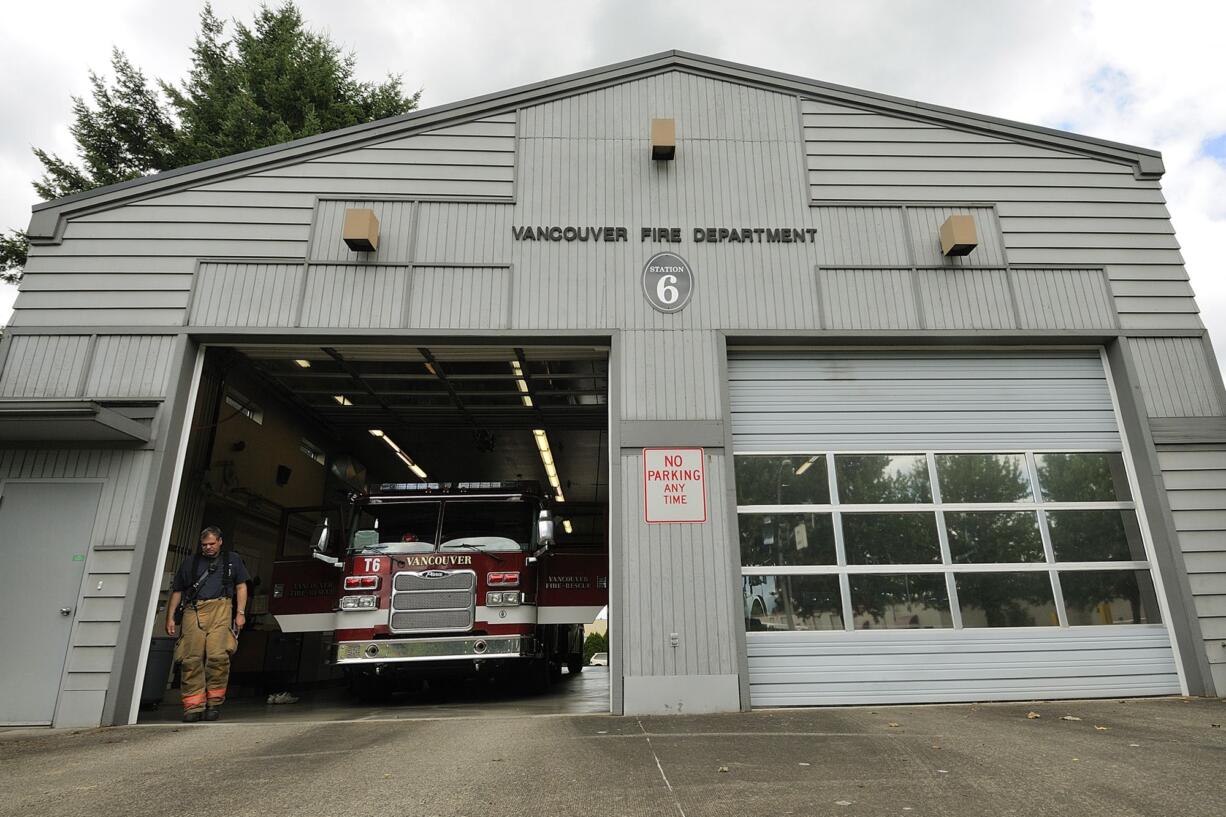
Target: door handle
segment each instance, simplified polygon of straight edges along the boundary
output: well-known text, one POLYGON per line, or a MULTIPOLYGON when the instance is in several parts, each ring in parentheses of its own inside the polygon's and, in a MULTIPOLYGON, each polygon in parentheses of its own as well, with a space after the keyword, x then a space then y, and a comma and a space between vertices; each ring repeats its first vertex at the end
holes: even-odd
POLYGON ((72 611, 71 607, 61 607, 59 612, 63 616, 70 616, 72 611))

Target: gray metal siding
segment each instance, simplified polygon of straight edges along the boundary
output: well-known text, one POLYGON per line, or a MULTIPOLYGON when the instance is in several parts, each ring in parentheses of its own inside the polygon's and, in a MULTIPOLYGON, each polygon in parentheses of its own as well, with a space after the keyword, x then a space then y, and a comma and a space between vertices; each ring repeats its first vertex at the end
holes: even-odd
POLYGON ((1101 271, 1092 269, 1018 269, 1012 271, 1021 329, 1056 330, 1067 328, 1109 329, 1114 327, 1116 318, 1110 291, 1101 271))
POLYGON ((308 258, 313 262, 385 263, 408 264, 413 260, 412 212, 415 204, 409 201, 349 200, 326 199, 319 201, 315 218, 312 246, 308 258), (342 238, 345 213, 349 209, 372 209, 379 222, 379 242, 375 252, 358 252, 348 249, 342 238))
POLYGON ((1140 625, 1123 632, 1104 627, 1035 630, 1009 633, 970 630, 851 633, 748 633, 747 641, 754 706, 912 703, 1179 694, 1180 686, 1168 634, 1162 625, 1140 625))
MULTIPOLYGON (((11 326, 181 326, 198 258, 305 258, 316 198, 329 195, 369 202, 371 197, 474 196, 511 199, 514 194, 515 114, 502 114, 482 120, 338 152, 327 156, 138 201, 98 213, 71 217, 66 226, 62 243, 34 245, 11 326)), ((390 260, 409 260, 409 222, 398 217, 386 218, 390 260)), ((317 232, 322 260, 353 260, 354 256, 335 252, 340 229, 317 232)), ((258 301, 261 293, 246 292, 258 301)), ((224 322, 216 325, 256 325, 224 322)), ((271 310, 274 320, 284 319, 271 310)))
POLYGON ((1016 322, 1006 270, 921 270, 916 273, 921 305, 926 328, 939 329, 996 329, 1015 328, 1016 322))
POLYGON ((623 420, 688 420, 721 419, 723 415, 719 366, 719 358, 722 353, 720 338, 714 332, 692 332, 628 331, 622 333, 621 376, 620 415, 623 420))
POLYGON ((734 510, 725 506, 724 452, 706 451, 707 523, 648 525, 643 522, 643 461, 641 451, 622 450, 621 457, 623 540, 614 551, 623 557, 626 580, 619 589, 621 594, 625 676, 726 675, 738 673, 732 611, 739 609, 739 601, 730 597, 733 585, 727 553, 734 545, 728 540, 724 518, 734 510), (678 646, 671 646, 671 633, 678 635, 678 646))
POLYGON ((826 328, 853 330, 888 329, 919 329, 921 325, 912 270, 858 270, 824 269, 819 272, 822 325, 826 328))
POLYGON ((1130 342, 1133 348, 1148 412, 1151 417, 1206 417, 1223 415, 1223 407, 1216 385, 1218 376, 1209 363, 1205 342, 1199 338, 1134 338, 1130 342))
POLYGON ((939 448, 1005 451, 1031 447, 1115 450, 1121 449, 1109 387, 1097 353, 1020 352, 776 353, 738 353, 728 359, 733 441, 737 451, 921 450, 939 448))
POLYGON ((36 336, 19 336, 8 337, 9 353, 0 376, 0 397, 54 398, 76 396, 79 392, 81 378, 87 362, 90 335, 36 336))
POLYGON ((1226 485, 1226 451, 1170 449, 1159 451, 1158 457, 1190 583, 1216 692, 1220 695, 1226 690, 1226 555, 1226 485))
POLYGON ((96 398, 129 398, 138 397, 161 398, 166 395, 173 353, 174 338, 163 335, 130 336, 117 335, 97 337, 89 375, 84 388, 85 396, 96 398))
POLYGON ((510 204, 443 202, 423 202, 416 205, 418 213, 416 231, 417 251, 415 260, 423 264, 444 262, 464 264, 510 264, 512 257, 511 227, 516 208, 510 204))
POLYGON ((312 327, 364 327, 399 328, 404 325, 410 267, 404 266, 365 266, 312 264, 308 270, 302 315, 298 325, 312 327))
POLYGON ((200 264, 192 304, 190 321, 193 325, 249 327, 293 326, 300 299, 304 276, 304 265, 289 263, 254 264, 250 263, 209 262, 200 264))
POLYGON ((1187 278, 1158 181, 1136 180, 1130 166, 1053 149, 1011 143, 1004 139, 895 116, 886 116, 840 105, 808 100, 801 104, 811 198, 815 200, 977 202, 995 202, 1012 264, 1105 266, 1113 280, 1147 281, 1151 288, 1141 297, 1120 295, 1115 301, 1124 328, 1200 328, 1196 306, 1186 287, 1187 278))
POLYGON ((417 328, 508 328, 509 322, 511 270, 497 267, 432 267, 420 266, 413 269, 409 284, 408 325, 417 328))

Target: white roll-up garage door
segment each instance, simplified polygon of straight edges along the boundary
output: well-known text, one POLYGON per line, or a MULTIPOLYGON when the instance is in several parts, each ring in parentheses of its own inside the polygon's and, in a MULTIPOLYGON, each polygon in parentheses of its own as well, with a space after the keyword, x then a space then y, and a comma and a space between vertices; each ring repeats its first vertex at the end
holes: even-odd
POLYGON ((1043 352, 738 352, 730 355, 729 370, 743 592, 752 702, 757 706, 1015 699, 1179 693, 1181 686, 1130 469, 1125 461, 1112 395, 1099 351, 1043 352))

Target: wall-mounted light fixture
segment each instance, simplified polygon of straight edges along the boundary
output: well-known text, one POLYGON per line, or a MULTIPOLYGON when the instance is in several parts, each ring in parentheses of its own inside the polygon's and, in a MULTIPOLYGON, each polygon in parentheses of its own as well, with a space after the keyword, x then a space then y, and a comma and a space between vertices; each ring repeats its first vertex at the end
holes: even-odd
POLYGON ((351 250, 368 252, 377 250, 379 234, 379 221, 372 209, 346 209, 342 234, 344 242, 351 250))
POLYGON ((943 255, 948 257, 955 256, 965 256, 972 252, 977 246, 976 226, 971 215, 951 215, 940 227, 939 232, 943 255))
POLYGON ((555 493, 555 500, 560 503, 565 501, 564 496, 546 431, 542 429, 534 429, 533 432, 536 444, 549 482, 555 493))
POLYGON ((368 429, 371 436, 381 439, 408 468, 419 478, 423 480, 427 478, 427 473, 417 464, 381 429, 368 429))
POLYGON ((674 159, 676 149, 675 120, 671 118, 652 118, 651 123, 651 159, 669 161, 674 159))

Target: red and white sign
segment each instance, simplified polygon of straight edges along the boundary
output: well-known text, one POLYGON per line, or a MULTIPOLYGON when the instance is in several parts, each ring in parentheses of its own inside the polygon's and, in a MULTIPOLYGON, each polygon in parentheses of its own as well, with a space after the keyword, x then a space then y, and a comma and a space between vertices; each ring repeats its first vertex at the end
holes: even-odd
POLYGON ((644 448, 643 452, 644 470, 645 521, 649 523, 700 523, 706 521, 705 458, 703 448, 644 448))

